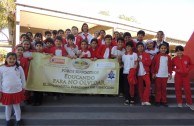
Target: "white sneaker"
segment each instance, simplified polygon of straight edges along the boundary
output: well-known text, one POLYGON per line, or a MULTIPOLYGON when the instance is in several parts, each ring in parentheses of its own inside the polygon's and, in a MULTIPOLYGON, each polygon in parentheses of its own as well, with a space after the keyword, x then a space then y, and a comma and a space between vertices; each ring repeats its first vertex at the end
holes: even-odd
POLYGON ((141 105, 151 106, 150 105, 152 104, 149 102, 142 102, 141 105))
POLYGON ((176 105, 180 108, 182 108, 184 106, 181 104, 176 105))
POLYGON ((186 106, 187 106, 192 110, 194 110, 194 105, 190 104, 187 104, 186 102, 186 106))

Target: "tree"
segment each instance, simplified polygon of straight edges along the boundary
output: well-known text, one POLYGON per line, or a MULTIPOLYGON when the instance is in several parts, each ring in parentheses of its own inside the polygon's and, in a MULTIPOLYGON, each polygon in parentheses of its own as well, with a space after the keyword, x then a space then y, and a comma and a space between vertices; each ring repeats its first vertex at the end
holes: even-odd
POLYGON ((15 36, 14 32, 15 34, 15 21, 16 23, 15 18, 16 7, 14 1, 15 0, 1 0, 0 3, 0 31, 2 31, 2 29, 7 28, 8 28, 9 32, 9 44, 13 44, 15 38, 14 34, 15 36))

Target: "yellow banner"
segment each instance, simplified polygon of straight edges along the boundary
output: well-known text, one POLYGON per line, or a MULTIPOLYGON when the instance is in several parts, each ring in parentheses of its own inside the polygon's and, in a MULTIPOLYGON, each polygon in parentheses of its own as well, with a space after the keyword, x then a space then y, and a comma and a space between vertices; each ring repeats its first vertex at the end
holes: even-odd
POLYGON ((69 93, 90 94, 118 94, 119 76, 119 65, 117 61, 118 60, 110 59, 101 59, 94 61, 89 60, 91 59, 72 59, 65 57, 51 57, 48 55, 46 55, 38 53, 33 53, 33 60, 31 60, 26 88, 28 90, 36 91, 57 92, 69 93))

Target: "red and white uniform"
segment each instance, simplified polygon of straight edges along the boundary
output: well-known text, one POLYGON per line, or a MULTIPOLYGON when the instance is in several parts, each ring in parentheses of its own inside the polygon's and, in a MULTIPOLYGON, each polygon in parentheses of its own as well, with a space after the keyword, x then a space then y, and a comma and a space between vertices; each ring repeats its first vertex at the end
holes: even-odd
POLYGON ((79 50, 79 52, 78 52, 80 55, 80 57, 85 58, 91 58, 91 54, 89 50, 79 50))
POLYGON ((2 93, 1 101, 3 105, 9 105, 21 103, 25 98, 23 91, 22 91, 25 86, 26 82, 24 72, 21 66, 20 65, 17 69, 16 66, 17 65, 11 66, 5 66, 5 65, 0 67, 0 93, 2 93))
POLYGON ((117 46, 114 46, 111 51, 111 54, 116 56, 120 56, 124 55, 126 51, 125 50, 124 48, 120 49, 119 50, 117 46))
POLYGON ((25 51, 24 50, 23 55, 24 58, 28 58, 32 57, 32 52, 35 52, 35 50, 27 50, 29 51, 25 51))
POLYGON ((104 45, 105 45, 105 41, 104 38, 100 38, 99 40, 98 38, 98 44, 99 46, 104 45))
POLYGON ((138 57, 142 59, 141 63, 140 61, 138 67, 138 88, 139 96, 142 102, 149 102, 150 90, 150 86, 151 82, 150 81, 150 68, 151 62, 150 55, 148 54, 149 53, 143 52, 141 56, 138 52, 138 57), (145 85, 144 87, 144 83, 145 81, 145 85))
POLYGON ((26 80, 28 75, 29 64, 28 59, 23 57, 20 57, 18 61, 17 59, 17 61, 23 69, 25 76, 26 80))
POLYGON ((106 45, 101 45, 98 50, 97 57, 97 58, 102 59, 106 59, 110 58, 111 54, 111 52, 112 46, 107 47, 106 45))
POLYGON ((184 54, 181 58, 177 56, 172 59, 173 69, 175 72, 175 90, 177 102, 178 104, 182 104, 183 100, 182 102, 182 87, 184 87, 184 90, 186 98, 186 103, 188 104, 192 104, 192 101, 190 83, 189 71, 193 68, 193 65, 191 61, 190 57, 189 57, 185 55, 184 54))
POLYGON ((114 38, 112 40, 112 46, 117 46, 117 40, 118 39, 114 38))
POLYGON ((165 103, 167 102, 166 97, 166 88, 167 84, 168 76, 172 74, 172 64, 171 57, 169 55, 165 54, 158 54, 153 58, 152 63, 151 72, 156 75, 156 94, 155 101, 157 102, 161 102, 165 103))
MULTIPOLYGON (((129 71, 131 68, 135 68, 135 62, 137 62, 137 59, 138 57, 136 53, 133 52, 130 54, 125 53, 122 57, 122 61, 124 64, 123 69, 124 67, 123 72, 123 76, 126 75, 130 74, 129 73, 129 71)), ((134 84, 129 84, 130 88, 128 89, 130 89, 129 94, 130 92, 130 96, 134 97, 135 92, 135 88, 134 84)), ((127 93, 125 90, 125 97, 127 97, 126 94, 127 93)), ((125 83, 126 85, 126 82, 125 83)))
POLYGON ((58 48, 54 47, 52 47, 50 51, 53 55, 58 56, 66 56, 67 54, 66 50, 62 47, 58 48))
POLYGON ((81 34, 80 32, 80 36, 84 39, 82 40, 87 40, 89 45, 90 43, 91 45, 91 41, 93 37, 90 33, 86 33, 82 32, 81 34))
POLYGON ((95 49, 89 48, 89 50, 91 54, 91 58, 97 58, 98 48, 97 46, 95 49))
POLYGON ((78 35, 74 35, 75 37, 74 45, 75 43, 77 45, 80 50, 81 47, 81 41, 84 39, 82 37, 78 35))
POLYGON ((146 49, 145 52, 149 54, 150 54, 150 58, 153 59, 155 55, 159 52, 159 49, 158 48, 154 48, 152 49, 146 49))
POLYGON ((71 48, 69 44, 67 44, 64 46, 66 50, 68 55, 71 56, 76 56, 78 52, 78 46, 74 44, 71 48))

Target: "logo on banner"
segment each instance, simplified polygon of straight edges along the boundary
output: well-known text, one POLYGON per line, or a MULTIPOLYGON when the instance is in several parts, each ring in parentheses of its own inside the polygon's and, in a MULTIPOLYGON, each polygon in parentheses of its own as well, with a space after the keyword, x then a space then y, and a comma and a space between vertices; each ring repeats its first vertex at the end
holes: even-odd
POLYGON ((84 60, 76 60, 71 64, 77 69, 86 69, 90 66, 89 62, 88 62, 84 60))
POLYGON ((60 64, 65 64, 65 59, 58 58, 56 57, 52 57, 50 60, 51 63, 60 64))
POLYGON ((116 71, 114 70, 112 70, 108 72, 107 80, 110 80, 108 81, 112 80, 111 81, 117 79, 116 78, 116 71))

